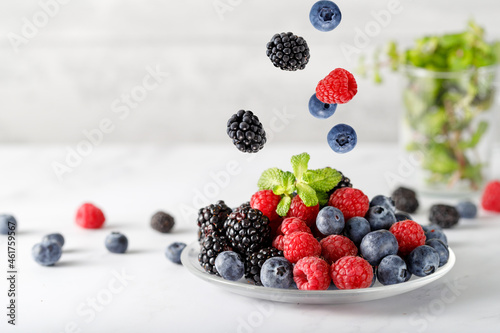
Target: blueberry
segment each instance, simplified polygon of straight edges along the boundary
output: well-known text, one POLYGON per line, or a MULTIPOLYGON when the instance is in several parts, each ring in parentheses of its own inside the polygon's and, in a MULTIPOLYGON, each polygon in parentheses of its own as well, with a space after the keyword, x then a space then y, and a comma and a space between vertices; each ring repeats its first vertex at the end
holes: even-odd
POLYGON ((408 220, 413 220, 413 217, 409 214, 405 212, 399 211, 398 210, 395 214, 396 220, 398 222, 408 220))
POLYGON ((388 255, 382 259, 377 269, 377 277, 380 283, 384 285, 391 285, 400 283, 408 281, 412 274, 408 271, 406 262, 400 257, 396 255, 388 255))
POLYGON ((431 246, 433 248, 438 252, 439 256, 439 267, 443 266, 444 265, 448 262, 449 256, 449 252, 448 247, 445 243, 438 239, 431 239, 427 241, 426 241, 425 245, 431 246))
POLYGON ((45 242, 39 243, 33 246, 32 251, 32 255, 35 261, 39 264, 45 266, 51 266, 55 264, 60 258, 62 254, 62 250, 60 244, 56 242, 52 241, 45 242))
POLYGON ((392 198, 381 195, 376 195, 378 196, 373 197, 371 201, 370 202, 370 207, 377 206, 381 206, 393 212, 395 212, 395 204, 393 199, 392 198))
POLYGON ((426 245, 423 245, 416 248, 408 255, 407 259, 407 263, 409 271, 413 274, 417 276, 422 277, 429 275, 435 272, 439 266, 439 260, 440 260, 438 252, 430 246, 426 245))
POLYGON ((344 124, 338 124, 332 128, 329 132, 327 136, 327 141, 331 148, 334 152, 343 154, 351 151, 356 146, 357 142, 357 134, 351 126, 344 124))
POLYGON ((316 220, 316 225, 318 229, 322 234, 327 236, 337 234, 335 235, 341 234, 344 228, 345 224, 343 213, 338 209, 334 207, 330 206, 325 206, 318 214, 316 220))
POLYGON ((387 230, 382 229, 382 230, 373 231, 367 234, 362 240, 360 246, 360 251, 363 257, 373 266, 377 266, 384 257, 388 255, 397 254, 398 250, 398 243, 395 237, 392 233, 387 230))
POLYGON ((344 235, 350 239, 358 248, 364 236, 371 231, 369 222, 365 218, 361 217, 353 217, 347 221, 344 230, 344 235))
POLYGON ((43 237, 42 242, 53 241, 57 242, 62 247, 64 246, 65 242, 64 237, 59 233, 52 233, 54 234, 49 234, 43 237))
POLYGON ((396 222, 396 218, 393 212, 385 207, 379 206, 372 206, 369 210, 366 217, 370 224, 370 227, 372 231, 383 229, 388 229, 396 222))
POLYGON ((337 104, 327 104, 320 101, 316 96, 316 94, 313 94, 309 101, 309 113, 316 118, 322 119, 326 119, 330 117, 335 113, 337 106, 337 104))
POLYGON ((108 250, 113 253, 123 253, 127 250, 128 244, 128 240, 126 236, 118 232, 113 232, 105 238, 105 245, 108 250))
POLYGON ((245 268, 244 263, 240 255, 235 252, 231 251, 225 251, 217 255, 215 262, 215 266, 218 272, 224 279, 232 281, 236 281, 242 278, 245 272, 245 268))
POLYGON ((1 216, 0 214, 0 234, 2 234, 6 235, 11 231, 15 231, 17 228, 17 221, 14 216, 6 214, 2 214, 1 216))
POLYGON ((184 249, 186 246, 186 244, 181 242, 175 242, 166 247, 165 254, 168 259, 174 263, 178 264, 182 264, 181 261, 181 254, 184 249))
POLYGON ((428 226, 421 226, 424 230, 426 238, 426 240, 434 239, 438 239, 442 241, 445 245, 448 245, 447 237, 446 236, 441 227, 440 227, 436 225, 430 225, 428 226))
POLYGON ((463 202, 459 202, 456 208, 461 218, 463 218, 472 219, 477 217, 477 207, 473 202, 469 201, 461 201, 463 202))
POLYGON ((313 26, 318 30, 324 32, 330 31, 336 28, 340 24, 342 17, 341 13, 338 6, 334 2, 330 1, 318 1, 312 6, 309 16, 310 20, 313 26))
POLYGON ((289 261, 282 257, 274 257, 265 261, 261 269, 260 276, 261 281, 264 287, 286 289, 290 288, 294 284, 293 275, 293 265, 289 261))

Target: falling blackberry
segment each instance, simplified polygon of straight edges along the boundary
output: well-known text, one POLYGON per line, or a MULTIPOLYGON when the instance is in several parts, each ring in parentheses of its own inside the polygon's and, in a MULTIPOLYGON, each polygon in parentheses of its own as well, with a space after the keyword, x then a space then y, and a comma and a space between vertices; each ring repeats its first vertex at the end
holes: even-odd
POLYGON ((240 151, 248 153, 255 153, 261 150, 266 142, 266 134, 258 117, 251 111, 240 110, 229 119, 227 125, 227 134, 233 141, 233 143, 240 151))
POLYGON ((246 257, 245 266, 245 277, 257 285, 262 285, 260 278, 260 272, 263 265, 267 259, 274 257, 283 257, 283 252, 273 247, 266 247, 252 253, 246 257))
POLYGON ((459 221, 460 216, 456 208, 452 206, 441 204, 436 204, 431 207, 430 211, 429 220, 431 224, 435 224, 443 228, 450 228, 457 224, 459 221))
POLYGON ((418 200, 416 196, 416 192, 410 189, 402 187, 399 187, 392 193, 391 198, 394 200, 396 208, 401 211, 411 214, 415 212, 419 208, 419 204, 418 200))
POLYGON ((275 34, 267 45, 267 55, 271 60, 274 66, 287 71, 292 71, 301 70, 305 68, 310 58, 310 52, 307 43, 303 38, 289 32, 287 33, 275 34))
POLYGON ((206 236, 203 240, 198 257, 198 260, 205 271, 211 274, 219 275, 215 267, 215 261, 218 254, 224 251, 230 251, 231 249, 228 245, 225 236, 206 236))
POLYGON ((232 210, 226 205, 224 201, 220 200, 216 204, 212 204, 206 207, 200 209, 198 215, 198 220, 197 224, 199 228, 199 240, 200 244, 203 243, 204 238, 208 236, 224 236, 224 223, 226 219, 232 210))
POLYGON ((234 210, 227 219, 224 225, 226 232, 228 243, 234 250, 244 256, 246 256, 268 245, 270 241, 270 228, 268 218, 259 210, 252 208, 246 203, 234 210))

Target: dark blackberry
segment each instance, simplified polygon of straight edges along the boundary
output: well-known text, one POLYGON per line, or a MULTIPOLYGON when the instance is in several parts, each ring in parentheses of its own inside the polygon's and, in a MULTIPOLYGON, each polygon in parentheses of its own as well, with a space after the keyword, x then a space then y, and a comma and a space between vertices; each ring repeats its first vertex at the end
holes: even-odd
POLYGON ((310 52, 307 43, 303 38, 289 32, 287 33, 275 34, 267 45, 267 55, 271 60, 274 66, 287 71, 292 71, 301 70, 305 68, 310 58, 310 52))
POLYGON ((419 208, 419 204, 418 200, 416 196, 416 192, 410 189, 402 187, 399 187, 392 193, 391 198, 394 200, 396 208, 401 211, 411 214, 415 212, 419 208))
POLYGON ((159 211, 152 216, 150 223, 151 227, 155 230, 162 233, 169 233, 175 224, 175 220, 174 219, 170 214, 160 211, 159 211))
POLYGON ((435 224, 443 228, 450 228, 457 224, 459 221, 460 216, 456 208, 452 206, 442 204, 438 204, 432 206, 430 210, 429 221, 430 219, 431 224, 435 224))
POLYGON ((228 243, 237 252, 244 256, 246 256, 270 244, 270 228, 268 218, 259 210, 251 208, 247 202, 232 212, 227 219, 224 225, 226 232, 228 243))
POLYGON ((198 215, 198 220, 197 224, 199 228, 199 240, 200 244, 203 243, 203 239, 208 236, 224 236, 224 223, 226 219, 232 210, 221 200, 216 202, 216 204, 212 204, 206 207, 200 209, 198 215))
POLYGON ((240 151, 248 153, 256 153, 262 149, 267 140, 265 131, 258 117, 251 111, 240 110, 229 119, 227 123, 227 134, 233 141, 233 143, 240 151))
POLYGON ((274 257, 283 257, 283 252, 273 247, 266 247, 252 253, 246 257, 245 268, 245 278, 253 282, 257 285, 262 285, 260 278, 260 272, 263 265, 267 259, 274 257))
POLYGON ((215 261, 218 254, 222 252, 231 250, 227 243, 225 236, 206 236, 203 240, 198 257, 198 260, 205 271, 211 274, 219 275, 215 267, 215 261))

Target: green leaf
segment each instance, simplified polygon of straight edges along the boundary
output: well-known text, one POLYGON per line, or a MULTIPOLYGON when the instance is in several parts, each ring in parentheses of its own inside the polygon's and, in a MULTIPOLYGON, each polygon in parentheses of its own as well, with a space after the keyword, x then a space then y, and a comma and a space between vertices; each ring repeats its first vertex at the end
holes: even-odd
POLYGON ((432 172, 439 174, 450 174, 459 169, 459 164, 453 156, 453 152, 444 145, 446 144, 433 144, 425 156, 423 164, 424 168, 432 172))
POLYGON ((307 153, 303 153, 298 155, 292 156, 291 161, 293 172, 297 180, 301 181, 304 172, 307 171, 308 165, 308 163, 310 159, 310 155, 307 153))
POLYGON ((307 183, 312 188, 317 191, 326 192, 332 189, 341 181, 342 177, 340 173, 334 169, 330 168, 323 168, 325 169, 308 170, 304 173, 303 178, 303 182, 307 183))
POLYGON ((282 174, 281 181, 280 179, 281 183, 282 184, 274 186, 272 190, 273 190, 274 194, 279 195, 284 195, 282 194, 290 195, 296 191, 295 182, 295 176, 290 172, 283 172, 282 174))
POLYGON ((297 193, 302 200, 305 205, 305 206, 309 207, 314 206, 318 204, 318 198, 316 194, 316 191, 310 186, 304 183, 297 183, 296 185, 297 189, 297 193))
POLYGON ((459 143, 459 147, 464 150, 466 149, 475 148, 480 141, 482 137, 486 132, 488 128, 488 123, 485 121, 481 121, 479 124, 477 129, 475 133, 474 133, 469 141, 463 141, 459 143))
POLYGON ((277 168, 272 168, 265 170, 258 181, 258 186, 259 190, 274 190, 274 186, 282 185, 282 181, 284 172, 281 170, 277 168))
POLYGON ((319 204, 322 206, 328 205, 327 204, 329 200, 329 197, 327 192, 316 191, 316 196, 317 194, 319 204))
POLYGON ((286 216, 290 208, 291 202, 291 197, 287 196, 284 196, 279 203, 276 210, 279 216, 286 216))

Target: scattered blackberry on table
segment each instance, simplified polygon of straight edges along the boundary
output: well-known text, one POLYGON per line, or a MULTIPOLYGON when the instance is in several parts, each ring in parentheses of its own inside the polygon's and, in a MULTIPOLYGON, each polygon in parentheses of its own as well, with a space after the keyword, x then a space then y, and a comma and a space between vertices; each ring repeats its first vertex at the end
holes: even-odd
POLYGON ((155 213, 151 218, 150 224, 153 229, 159 232, 164 233, 169 233, 172 229, 175 224, 175 221, 173 217, 169 214, 162 211, 158 211, 160 212, 155 213))
POLYGON ((340 24, 342 17, 341 12, 339 8, 334 2, 330 1, 317 1, 311 9, 309 16, 312 25, 318 30, 323 32, 327 32, 333 30, 340 24))
POLYGON ((355 131, 351 126, 344 124, 338 124, 332 128, 329 132, 327 136, 327 140, 330 147, 334 152, 341 154, 347 153, 353 150, 357 144, 357 135, 355 131))
POLYGON ((35 261, 39 264, 43 266, 51 266, 55 264, 60 258, 62 254, 62 250, 60 244, 54 241, 50 241, 46 242, 42 242, 37 244, 33 246, 32 251, 32 255, 35 261))
POLYGON ((473 202, 469 201, 462 201, 457 204, 456 208, 461 218, 463 218, 472 219, 477 217, 477 207, 473 202))
POLYGON ((224 228, 226 232, 228 243, 234 250, 244 256, 248 255, 270 244, 270 232, 269 219, 259 210, 251 208, 249 204, 246 203, 237 208, 229 215, 224 224, 224 228))
POLYGON ((61 247, 63 247, 65 243, 65 240, 63 236, 59 233, 52 233, 54 234, 49 234, 43 237, 42 239, 42 243, 45 242, 49 242, 54 241, 58 243, 61 247))
POLYGON ((274 66, 286 71, 292 71, 301 70, 305 68, 310 58, 310 52, 307 43, 303 38, 293 34, 291 31, 287 33, 275 34, 267 45, 267 51, 266 53, 272 62, 274 66))
POLYGON ((220 275, 217 271, 215 264, 216 259, 219 254, 225 251, 229 251, 233 250, 229 247, 225 236, 206 236, 203 240, 198 258, 199 263, 204 269, 204 270, 210 274, 220 275))
POLYGON ((14 216, 6 214, 2 214, 1 216, 0 214, 0 234, 2 234, 6 235, 11 231, 15 231, 17 228, 17 221, 14 216))
POLYGON ((267 140, 265 131, 258 117, 251 111, 240 110, 229 119, 227 123, 227 135, 233 140, 233 144, 241 151, 247 153, 256 153, 262 149, 267 140))
POLYGON ((250 254, 246 257, 245 264, 245 278, 253 282, 257 285, 262 285, 260 277, 261 269, 264 264, 268 259, 276 257, 283 257, 283 252, 273 247, 267 247, 259 250, 250 254))
POLYGON ((392 193, 391 198, 394 200, 396 208, 401 211, 406 212, 410 214, 414 213, 419 207, 419 202, 416 195, 416 192, 410 189, 402 187, 399 187, 392 193))
POLYGON ((442 204, 438 204, 432 206, 430 210, 429 219, 432 224, 435 224, 443 228, 450 228, 456 225, 459 221, 460 216, 456 208, 452 206, 442 204))
POLYGON ((128 247, 128 240, 126 236, 118 232, 113 232, 105 238, 105 245, 109 252, 113 253, 117 253, 120 254, 125 253, 128 247))
POLYGON ((222 236, 225 234, 224 229, 224 223, 227 218, 232 211, 225 203, 225 202, 221 200, 200 209, 198 213, 198 219, 197 224, 199 228, 199 241, 201 245, 205 237, 210 236, 222 236))
POLYGON ((231 251, 224 251, 218 255, 215 261, 215 266, 218 272, 224 279, 232 281, 236 281, 242 278, 245 272, 245 265, 243 260, 240 255, 235 252, 231 251))

